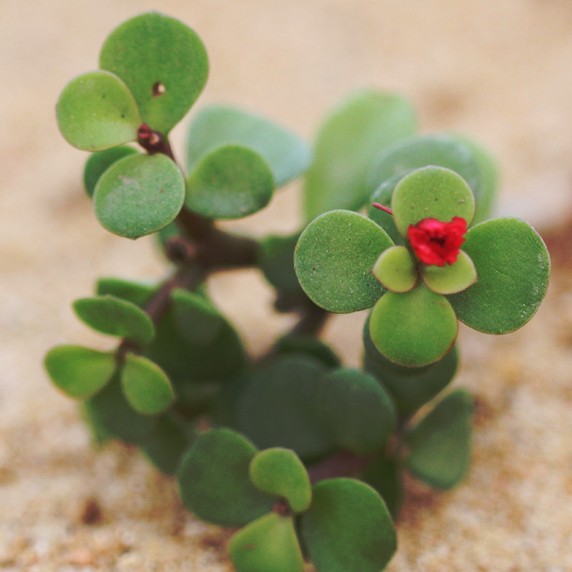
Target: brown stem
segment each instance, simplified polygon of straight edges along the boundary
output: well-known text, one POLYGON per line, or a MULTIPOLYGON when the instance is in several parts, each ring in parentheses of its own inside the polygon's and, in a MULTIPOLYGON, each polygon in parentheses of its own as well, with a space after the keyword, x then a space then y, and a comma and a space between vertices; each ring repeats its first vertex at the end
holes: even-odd
POLYGON ((312 484, 324 479, 339 477, 358 477, 363 471, 370 461, 367 457, 359 456, 353 453, 346 451, 342 451, 327 458, 315 465, 309 467, 308 471, 312 484))

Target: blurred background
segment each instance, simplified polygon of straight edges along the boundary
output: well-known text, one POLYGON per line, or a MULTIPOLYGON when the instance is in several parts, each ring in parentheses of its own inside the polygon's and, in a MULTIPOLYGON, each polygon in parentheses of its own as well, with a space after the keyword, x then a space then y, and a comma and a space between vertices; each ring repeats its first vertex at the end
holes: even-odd
MULTIPOLYGON (((109 342, 90 333, 72 316, 70 301, 89 294, 99 275, 158 280, 167 272, 150 238, 132 242, 108 234, 96 222, 80 182, 86 154, 69 147, 58 133, 53 108, 62 88, 75 75, 96 68, 100 46, 109 32, 128 17, 152 8, 179 18, 197 31, 207 46, 211 67, 209 82, 195 108, 210 102, 231 103, 268 116, 310 140, 325 114, 351 91, 367 86, 401 93, 415 103, 423 132, 447 130, 466 134, 485 145, 498 159, 503 181, 498 213, 525 217, 545 236, 558 256, 549 297, 535 319, 519 333, 497 339, 462 330, 463 367, 457 383, 469 387, 478 398, 473 468, 467 481, 456 491, 438 495, 409 482, 405 511, 399 528, 401 549, 390 566, 390 571, 563 571, 572 569, 572 518, 563 511, 572 494, 572 420, 569 412, 572 399, 572 284, 566 266, 572 198, 572 4, 566 0, 424 0, 208 0, 118 1, 52 0, 45 2, 0 0, 0 164, 2 168, 0 207, 0 570, 227 570, 221 531, 197 523, 179 507, 173 482, 154 473, 134 452, 116 445, 94 454, 74 403, 56 393, 41 366, 45 350, 57 343, 82 343, 106 349, 109 342)), ((272 317, 270 292, 255 271, 215 278, 211 294, 239 325, 252 352, 263 352, 269 338, 289 325, 292 317, 272 317)), ((231 226, 260 235, 292 231, 298 226, 299 201, 297 185, 290 186, 263 212, 231 226)), ((362 314, 337 318, 327 327, 326 336, 353 366, 359 364, 362 314)), ((178 126, 172 137, 179 150, 185 129, 178 126)))

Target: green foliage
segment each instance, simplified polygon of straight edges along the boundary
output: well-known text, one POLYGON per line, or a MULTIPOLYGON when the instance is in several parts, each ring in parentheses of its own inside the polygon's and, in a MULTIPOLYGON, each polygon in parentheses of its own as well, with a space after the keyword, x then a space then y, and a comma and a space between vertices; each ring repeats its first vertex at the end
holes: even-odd
POLYGON ((94 193, 96 185, 100 178, 107 169, 116 162, 124 157, 138 153, 135 148, 127 146, 120 146, 93 153, 86 162, 84 170, 84 186, 88 196, 92 197, 94 193))
POLYGON ((423 267, 421 274, 423 281, 428 288, 437 293, 446 295, 461 292, 466 289, 477 281, 477 274, 475 266, 473 262, 466 252, 461 251, 456 262, 451 265, 447 265, 442 267, 434 266, 427 266, 423 267))
POLYGON ((399 293, 404 293, 413 289, 417 282, 418 278, 416 266, 416 262, 407 248, 403 246, 395 246, 389 248, 382 253, 376 262, 372 270, 373 274, 386 289, 399 293))

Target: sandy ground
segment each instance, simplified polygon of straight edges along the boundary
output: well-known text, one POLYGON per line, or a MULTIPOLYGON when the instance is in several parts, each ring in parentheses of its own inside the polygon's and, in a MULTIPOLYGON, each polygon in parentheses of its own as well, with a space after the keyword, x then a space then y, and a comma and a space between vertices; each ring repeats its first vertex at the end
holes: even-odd
MULTIPOLYGON (((92 335, 74 319, 68 303, 89 293, 96 276, 159 279, 165 271, 149 240, 131 242, 111 236, 97 225, 79 184, 84 156, 66 145, 56 130, 53 108, 61 87, 74 75, 95 67, 101 41, 117 23, 143 10, 158 9, 179 17, 199 31, 209 50, 212 74, 201 102, 226 101, 265 113, 310 138, 325 110, 351 90, 367 85, 402 92, 417 104, 423 131, 450 130, 467 133, 487 145, 498 158, 505 179, 499 210, 526 217, 546 233, 565 222, 571 210, 572 150, 572 4, 567 0, 427 0, 423 3, 403 0, 228 0, 162 1, 0 0, 0 158, 2 169, 0 259, 0 569, 10 571, 227 571, 223 533, 198 523, 180 508, 173 483, 154 472, 136 453, 116 445, 95 454, 74 404, 52 389, 40 365, 45 351, 55 343, 72 342, 108 347, 109 341, 92 335)), ((572 415, 572 281, 564 263, 555 271, 548 299, 534 321, 518 333, 499 339, 462 331, 463 367, 457 383, 470 388, 479 399, 472 471, 467 481, 454 492, 436 495, 410 482, 405 510, 399 528, 400 550, 388 569, 392 572, 421 571, 563 572, 572 570, 572 415)), ((271 335, 288 326, 290 319, 270 316, 271 295, 254 272, 219 278, 211 285, 214 296, 245 332, 245 341, 253 351, 262 351, 271 335)), ((234 226, 259 233, 288 231, 296 226, 298 201, 295 187, 281 194, 270 209, 234 226)), ((359 333, 363 315, 336 318, 327 328, 327 336, 352 364, 359 362, 359 333)))

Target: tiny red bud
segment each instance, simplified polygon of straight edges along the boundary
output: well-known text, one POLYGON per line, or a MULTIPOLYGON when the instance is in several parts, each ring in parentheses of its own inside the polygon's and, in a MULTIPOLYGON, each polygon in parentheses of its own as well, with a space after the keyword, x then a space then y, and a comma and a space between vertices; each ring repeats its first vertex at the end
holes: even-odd
POLYGON ((464 242, 467 229, 467 223, 463 218, 455 217, 449 222, 445 222, 432 218, 423 219, 415 225, 410 225, 407 232, 407 236, 415 254, 421 263, 427 265, 444 266, 456 262, 461 246, 464 242))

